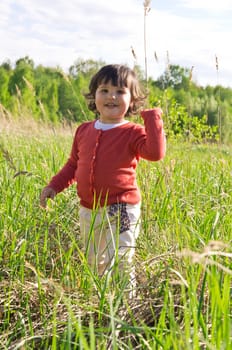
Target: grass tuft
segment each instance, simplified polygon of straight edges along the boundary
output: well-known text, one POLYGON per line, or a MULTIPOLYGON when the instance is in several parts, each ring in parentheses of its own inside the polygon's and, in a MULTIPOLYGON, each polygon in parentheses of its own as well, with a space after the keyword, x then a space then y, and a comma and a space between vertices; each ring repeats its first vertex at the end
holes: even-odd
POLYGON ((50 202, 48 211, 39 208, 39 193, 48 180, 64 162, 72 144, 72 129, 65 129, 64 133, 45 128, 30 134, 30 138, 25 138, 25 132, 2 133, 0 143, 0 194, 1 198, 0 217, 0 348, 5 349, 102 349, 228 349, 232 348, 231 325, 231 288, 232 284, 231 217, 232 203, 231 150, 221 145, 211 145, 169 144, 166 159, 158 163, 140 162, 138 170, 138 180, 143 198, 142 211, 142 228, 137 243, 135 261, 137 280, 136 297, 129 299, 126 281, 107 277, 101 279, 91 273, 81 249, 79 233, 78 204, 75 187, 71 187, 50 202))

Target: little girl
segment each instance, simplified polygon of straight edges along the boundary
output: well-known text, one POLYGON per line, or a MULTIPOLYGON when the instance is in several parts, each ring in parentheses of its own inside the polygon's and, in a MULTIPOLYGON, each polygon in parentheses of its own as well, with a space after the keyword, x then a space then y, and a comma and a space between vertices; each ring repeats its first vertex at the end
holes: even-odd
POLYGON ((141 195, 136 182, 136 167, 140 157, 152 161, 157 161, 163 158, 165 154, 165 140, 161 109, 157 108, 142 111, 141 115, 144 121, 145 127, 125 119, 125 117, 137 113, 144 102, 144 98, 134 71, 123 65, 106 65, 97 72, 91 80, 87 97, 89 102, 89 109, 96 112, 98 116, 97 120, 85 122, 78 127, 76 131, 69 159, 63 167, 51 180, 41 193, 40 201, 41 207, 46 207, 47 198, 54 198, 56 194, 62 191, 74 182, 77 182, 77 193, 80 199, 80 207, 79 212, 81 237, 83 238, 86 255, 89 263, 95 272, 101 275, 112 269, 117 265, 119 271, 129 273, 132 285, 134 281, 134 268, 131 263, 134 254, 136 239, 139 233, 139 226, 141 195))

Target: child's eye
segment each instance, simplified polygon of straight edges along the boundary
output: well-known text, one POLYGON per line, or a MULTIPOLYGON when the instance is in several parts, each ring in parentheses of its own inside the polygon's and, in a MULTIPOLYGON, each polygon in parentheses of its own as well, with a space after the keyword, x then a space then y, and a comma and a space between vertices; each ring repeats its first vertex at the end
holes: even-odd
POLYGON ((116 93, 120 94, 124 94, 125 92, 125 90, 121 89, 116 91, 118 92, 116 93))

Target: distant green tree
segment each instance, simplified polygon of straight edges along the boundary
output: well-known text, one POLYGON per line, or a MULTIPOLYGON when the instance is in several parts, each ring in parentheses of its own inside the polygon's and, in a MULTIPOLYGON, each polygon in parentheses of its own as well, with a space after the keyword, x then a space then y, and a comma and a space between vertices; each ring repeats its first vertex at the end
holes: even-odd
POLYGON ((79 122, 87 118, 86 117, 86 116, 83 106, 81 102, 81 97, 79 93, 75 90, 75 84, 69 80, 67 80, 63 79, 60 84, 58 89, 59 111, 59 112, 62 117, 62 119, 65 119, 69 121, 75 121, 75 122, 79 121, 79 122))
POLYGON ((207 124, 207 116, 205 115, 200 118, 193 116, 189 115, 186 109, 183 105, 179 105, 175 100, 171 100, 168 115, 165 115, 166 123, 167 126, 166 131, 168 138, 177 140, 181 139, 182 140, 187 140, 193 142, 200 142, 217 141, 219 136, 218 131, 218 126, 211 126, 207 124))
POLYGON ((6 107, 7 107, 9 102, 10 96, 8 89, 9 82, 10 78, 10 72, 7 70, 2 66, 0 66, 0 104, 1 104, 6 107))
POLYGON ((0 67, 4 68, 7 72, 13 71, 12 70, 12 65, 10 60, 8 59, 4 61, 3 62, 0 67))
POLYGON ((21 65, 23 64, 29 67, 31 67, 31 69, 34 69, 34 61, 28 56, 26 56, 17 60, 16 61, 16 68, 21 65))
MULTIPOLYGON (((40 118, 54 122, 60 121, 79 122, 95 118, 94 114, 88 110, 87 102, 85 98, 91 77, 106 63, 100 60, 96 61, 91 59, 85 60, 78 58, 70 68, 67 75, 59 68, 53 68, 40 66, 36 67, 30 57, 26 56, 17 60, 13 66, 8 59, 0 65, 0 104, 14 116, 27 114, 36 118, 40 118)), ((177 65, 169 65, 165 71, 156 81, 150 78, 145 82, 144 73, 140 67, 135 64, 134 68, 147 96, 147 108, 161 106, 164 112, 166 127, 169 131, 169 135, 191 135, 193 139, 199 132, 198 140, 203 134, 208 136, 212 129, 215 136, 214 126, 220 131, 220 140, 232 141, 232 93, 232 89, 223 87, 219 85, 214 87, 210 86, 203 87, 196 84, 191 78, 191 69, 181 67, 177 65), (200 133, 199 125, 204 132, 200 133), (206 127, 212 127, 207 132, 206 127)))
POLYGON ((85 59, 78 58, 74 63, 69 69, 69 75, 73 78, 75 78, 80 75, 84 76, 86 79, 90 80, 95 73, 103 66, 105 65, 105 62, 100 60, 98 61, 91 59, 83 60, 85 59))
POLYGON ((181 67, 178 65, 169 65, 165 71, 157 80, 155 84, 161 89, 163 90, 169 87, 177 89, 184 89, 189 88, 190 80, 190 75, 191 71, 189 68, 185 68, 181 67))
POLYGON ((59 113, 59 99, 58 94, 59 86, 63 78, 61 72, 57 69, 44 67, 42 66, 38 66, 35 71, 35 79, 36 93, 37 103, 39 108, 41 112, 41 116, 45 119, 55 122, 59 121, 60 116, 59 113))
POLYGON ((11 107, 14 113, 17 113, 25 115, 27 112, 36 117, 38 116, 38 110, 36 102, 35 90, 34 81, 34 65, 33 61, 26 56, 25 58, 21 58, 16 62, 16 66, 10 78, 9 83, 9 93, 15 97, 11 100, 12 104, 11 107))

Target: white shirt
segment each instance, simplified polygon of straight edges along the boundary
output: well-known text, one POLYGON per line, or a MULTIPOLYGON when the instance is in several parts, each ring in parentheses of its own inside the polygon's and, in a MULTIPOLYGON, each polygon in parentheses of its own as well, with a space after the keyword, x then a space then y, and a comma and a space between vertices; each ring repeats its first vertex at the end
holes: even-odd
POLYGON ((99 120, 96 120, 95 124, 95 128, 99 130, 103 130, 103 131, 112 129, 113 128, 120 126, 129 122, 130 121, 125 120, 119 123, 103 123, 99 120))

